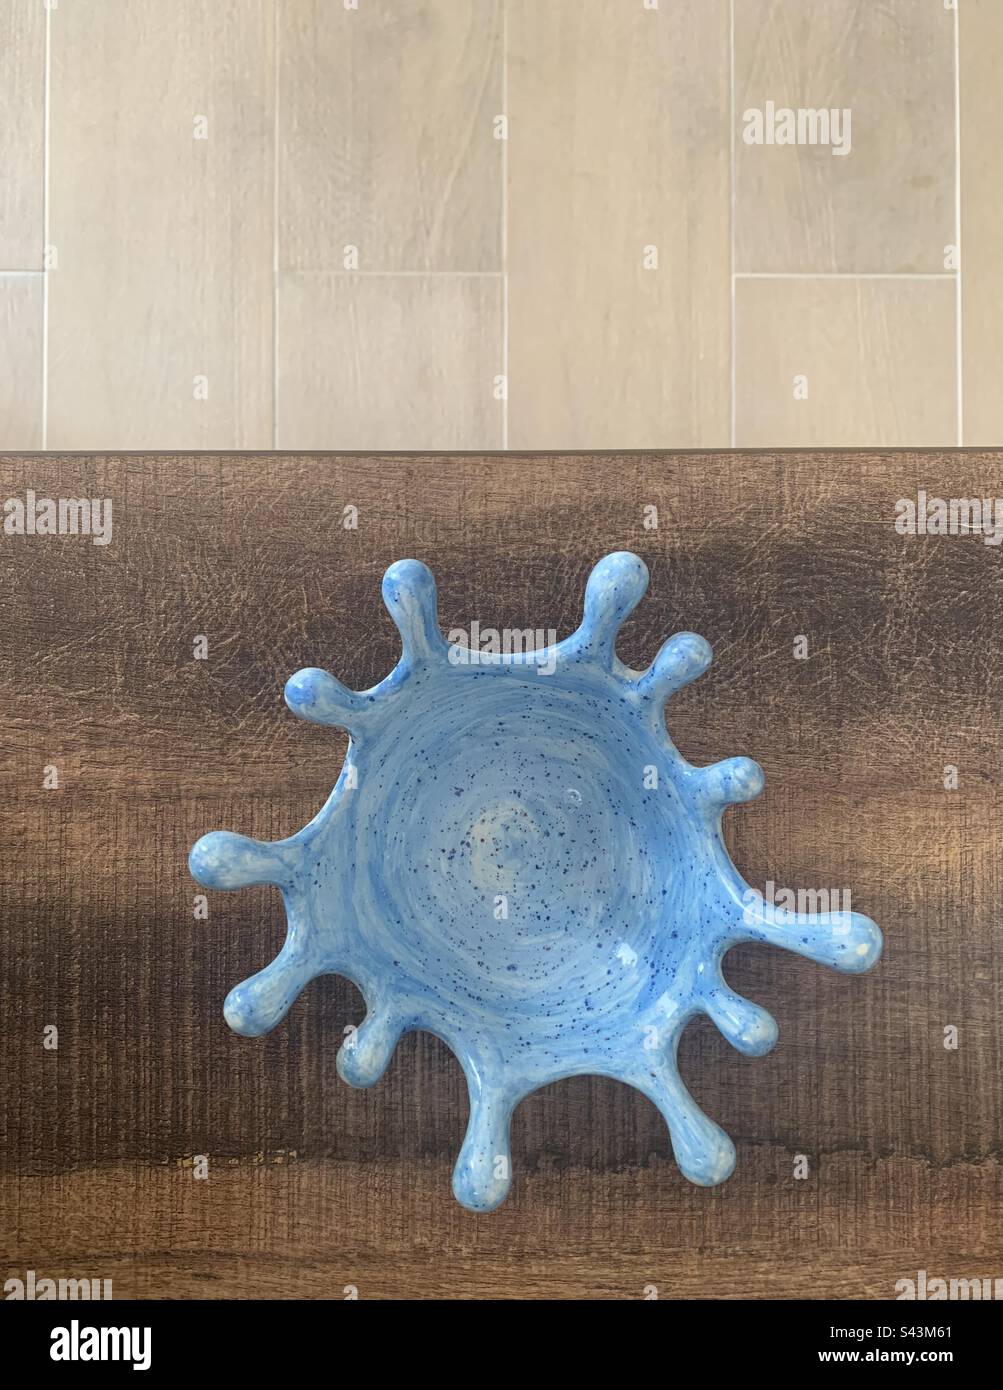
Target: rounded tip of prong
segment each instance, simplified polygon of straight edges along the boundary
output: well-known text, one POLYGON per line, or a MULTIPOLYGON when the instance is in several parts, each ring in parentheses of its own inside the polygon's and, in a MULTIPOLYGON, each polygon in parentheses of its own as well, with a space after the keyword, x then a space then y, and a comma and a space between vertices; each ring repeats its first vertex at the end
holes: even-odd
POLYGON ((796 912, 765 903, 754 889, 748 906, 749 922, 743 933, 744 939, 762 940, 789 950, 844 973, 857 974, 869 970, 881 956, 883 940, 880 928, 867 916, 849 909, 823 912, 796 912))
POLYGON ((401 635, 405 655, 427 654, 447 647, 438 627, 436 587, 434 577, 426 565, 414 559, 402 559, 390 565, 383 576, 382 591, 384 602, 401 635))
POLYGON ((754 1018, 750 1018, 743 1030, 737 1037, 736 1046, 745 1056, 758 1057, 768 1054, 775 1046, 779 1038, 779 1028, 775 1018, 764 1009, 758 1009, 754 1018))
POLYGON ((351 1030, 339 1050, 337 1057, 337 1069, 342 1080, 355 1088, 365 1088, 373 1085, 381 1078, 389 1064, 401 1032, 400 1022, 386 1010, 368 1014, 360 1027, 351 1030))
POLYGON ((743 756, 728 759, 701 769, 699 774, 707 800, 712 808, 716 809, 753 800, 761 794, 765 785, 765 774, 761 766, 753 759, 743 756))
POLYGON ((191 876, 202 885, 208 887, 216 887, 218 860, 217 838, 224 832, 213 832, 202 837, 193 845, 188 858, 188 866, 191 876))
POLYGON ((297 714, 304 715, 316 706, 322 684, 327 673, 317 668, 302 668, 287 679, 284 688, 284 699, 289 708, 297 714))
POLYGON ((765 774, 761 765, 753 759, 743 756, 729 760, 729 801, 739 803, 751 800, 759 796, 765 788, 765 774))
POLYGON ((736 1021, 737 1026, 730 1030, 715 1018, 718 1026, 732 1045, 745 1056, 758 1057, 768 1054, 775 1046, 779 1038, 779 1027, 774 1017, 765 1009, 742 1001, 746 1006, 744 1012, 736 1021))
POLYGON ((734 1171, 737 1156, 734 1144, 730 1138, 716 1126, 712 1126, 715 1133, 701 1136, 704 1141, 681 1152, 673 1136, 673 1146, 679 1168, 685 1177, 694 1184, 705 1187, 716 1186, 726 1181, 734 1171))
POLYGON ((392 563, 385 571, 382 582, 382 593, 387 602, 395 601, 400 590, 404 590, 411 594, 423 594, 434 597, 435 593, 435 581, 432 572, 423 562, 414 559, 406 558, 392 563))
POLYGON ((676 679, 681 677, 684 682, 691 681, 707 670, 713 659, 713 650, 710 643, 702 636, 693 632, 681 632, 673 635, 663 646, 654 663, 656 669, 668 669, 676 679))
POLYGON ((229 992, 224 1002, 224 1017, 227 1024, 233 1032, 241 1036, 250 1037, 262 1036, 274 1025, 272 1021, 263 1018, 250 999, 245 985, 238 985, 229 992))
POLYGON ((505 1200, 511 1188, 510 1161, 507 1155, 500 1155, 495 1167, 494 1160, 487 1158, 480 1162, 465 1162, 462 1157, 453 1171, 452 1190, 457 1201, 468 1210, 478 1213, 487 1213, 497 1208, 505 1200), (500 1171, 504 1176, 497 1176, 500 1171))
POLYGON ((345 728, 349 728, 360 704, 358 695, 348 689, 332 675, 318 668, 303 668, 289 677, 284 688, 285 701, 290 710, 299 717, 314 723, 345 728))
POLYGON ((883 948, 883 938, 881 930, 873 920, 861 913, 852 912, 842 915, 848 918, 848 931, 836 938, 839 944, 834 963, 838 969, 847 973, 863 973, 872 968, 880 958, 883 948))
POLYGON ((216 831, 201 837, 191 849, 188 862, 191 875, 203 886, 215 889, 233 889, 258 885, 282 885, 288 877, 286 866, 276 846, 230 832, 216 831))
POLYGON ((649 1065, 627 1078, 657 1106, 668 1126, 672 1147, 679 1169, 688 1180, 700 1186, 713 1186, 723 1182, 732 1174, 736 1159, 735 1147, 728 1135, 698 1107, 684 1086, 675 1065, 672 1061, 658 1071, 651 1071, 649 1065))
POLYGON ((709 1016, 731 1045, 744 1055, 754 1057, 763 1056, 775 1046, 779 1036, 779 1029, 776 1021, 768 1011, 730 990, 722 980, 705 998, 704 1006, 709 1016))
POLYGON ((490 1089, 471 1094, 471 1108, 466 1135, 454 1169, 452 1184, 453 1193, 461 1205, 474 1212, 489 1212, 503 1202, 511 1187, 511 1160, 509 1142, 509 1124, 513 1101, 504 1091, 490 1089))
POLYGON ((639 683, 640 688, 663 701, 675 692, 699 677, 707 670, 713 660, 713 653, 710 643, 698 634, 690 632, 680 632, 669 638, 663 645, 648 671, 641 676, 639 683))
POLYGON ((377 1068, 370 1056, 350 1048, 346 1041, 339 1050, 336 1061, 336 1067, 341 1080, 353 1088, 364 1089, 374 1085, 379 1079, 385 1069, 385 1063, 377 1068))
POLYGON ((647 567, 642 559, 632 552, 621 551, 609 554, 601 559, 591 571, 586 588, 586 605, 613 606, 629 614, 647 591, 649 579, 647 567))
POLYGON ((599 652, 607 661, 611 659, 618 631, 645 593, 648 585, 648 571, 644 561, 632 553, 624 551, 610 554, 601 559, 592 570, 586 585, 583 620, 577 635, 579 647, 599 652))

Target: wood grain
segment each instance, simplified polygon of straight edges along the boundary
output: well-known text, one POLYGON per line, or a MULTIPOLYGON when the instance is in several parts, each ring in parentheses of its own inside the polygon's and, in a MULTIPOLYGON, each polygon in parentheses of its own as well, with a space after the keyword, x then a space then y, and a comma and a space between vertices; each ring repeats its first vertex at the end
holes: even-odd
POLYGON ((191 0, 165 6, 158 0, 132 0, 127 4, 78 0, 53 12, 51 30, 50 236, 58 254, 58 270, 49 276, 49 447, 141 449, 152 448, 271 447, 273 386, 274 28, 272 0, 242 0, 213 5, 191 0))
POLYGON ((746 272, 944 272, 944 247, 957 241, 955 214, 955 15, 941 4, 916 4, 911 0, 884 0, 880 5, 843 0, 735 0, 736 269, 746 272), (764 110, 767 101, 793 109, 851 109, 851 153, 839 157, 824 145, 749 145, 743 140, 743 114, 750 109, 764 110))
POLYGON ((41 274, 0 275, 0 449, 31 449, 40 447, 42 441, 43 317, 43 289, 41 274))
POLYGON ((953 280, 891 279, 780 278, 738 279, 736 289, 736 440, 741 448, 774 447, 779 443, 804 447, 914 446, 952 443, 957 439, 956 288, 953 280), (795 377, 807 377, 807 398, 795 395, 795 377))
POLYGON ((996 495, 1003 455, 936 452, 769 455, 62 457, 0 460, 0 494, 114 498, 115 539, 4 537, 0 543, 0 763, 6 802, 0 874, 0 1271, 113 1277, 116 1297, 340 1297, 350 1283, 365 1297, 638 1297, 649 1282, 665 1297, 887 1297, 920 1267, 960 1276, 997 1274, 1001 1234, 1001 965, 996 943, 1002 886, 1003 569, 981 537, 898 536, 891 522, 898 497, 996 495), (734 1054, 708 1024, 693 1025, 682 1042, 682 1071, 699 1101, 737 1140, 739 1168, 723 1188, 698 1190, 679 1177, 655 1109, 628 1088, 593 1078, 559 1083, 532 1097, 515 1114, 513 1196, 496 1214, 476 1218, 453 1203, 448 1180, 467 1112, 460 1068, 428 1035, 406 1037, 385 1080, 367 1093, 340 1084, 333 1060, 343 1026, 362 1017, 356 990, 333 977, 314 983, 274 1034, 253 1043, 228 1034, 220 1010, 227 987, 269 960, 282 938, 282 906, 268 889, 212 895, 209 921, 195 921, 186 852, 197 835, 220 825, 272 839, 295 830, 323 803, 345 748, 341 736, 297 722, 280 703, 283 677, 303 664, 325 664, 356 689, 374 683, 396 660, 397 636, 377 597, 384 565, 410 553, 437 571, 443 628, 470 622, 572 629, 589 566, 608 549, 634 547, 651 567, 652 592, 624 630, 620 656, 640 666, 670 630, 695 628, 715 645, 715 667, 669 707, 673 737, 695 763, 748 752, 766 767, 766 795, 725 822, 734 858, 753 884, 844 887, 885 929, 887 953, 873 975, 851 980, 773 950, 743 948, 729 957, 729 979, 779 1017, 782 1040, 769 1057, 753 1062, 734 1054), (209 636, 209 660, 192 660, 194 635, 209 636), (346 503, 359 507, 358 531, 340 527, 346 503), (42 790, 43 767, 60 768, 60 789, 42 790), (193 1178, 194 1154, 210 1156, 208 1180, 193 1178), (40 1045, 48 1023, 59 1026, 58 1051, 40 1045), (796 635, 808 635, 809 660, 792 659, 796 635), (809 1178, 793 1178, 795 1155, 808 1156, 809 1178), (946 764, 958 767, 959 789, 944 790, 946 764), (942 1045, 948 1025, 960 1029, 956 1052, 942 1045), (658 507, 658 531, 643 529, 648 506, 658 507))
POLYGON ((501 143, 494 138, 493 121, 503 109, 500 0, 370 0, 353 9, 321 0, 279 0, 279 265, 283 270, 342 270, 345 245, 357 246, 361 270, 498 271, 501 267, 501 143))
POLYGON ((508 11, 508 108, 511 120, 508 160, 509 441, 512 447, 542 449, 720 446, 730 438, 730 211, 728 6, 725 0, 685 0, 653 10, 599 0, 511 0, 508 11))
POLYGON ((45 59, 46 11, 36 0, 6 0, 0 8, 0 271, 41 269, 43 264, 45 59))

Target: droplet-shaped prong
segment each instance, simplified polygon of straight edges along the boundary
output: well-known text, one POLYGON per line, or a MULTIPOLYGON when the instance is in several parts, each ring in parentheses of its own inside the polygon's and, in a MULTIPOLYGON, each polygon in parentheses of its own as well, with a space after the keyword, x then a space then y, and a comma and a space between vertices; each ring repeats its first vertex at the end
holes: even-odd
POLYGON ((392 564, 385 573, 382 583, 382 592, 385 604, 401 636, 404 660, 410 662, 426 659, 446 652, 447 644, 438 627, 436 585, 431 571, 422 563, 413 559, 405 559, 392 564))
POLYGON ((301 992, 319 972, 316 966, 298 946, 292 945, 289 940, 276 958, 261 971, 233 988, 224 1001, 224 1015, 230 1028, 242 1036, 256 1037, 268 1032, 280 1022, 301 992))
POLYGON ((765 775, 761 766, 753 759, 739 756, 697 769, 697 781, 703 801, 713 811, 719 811, 730 805, 742 803, 752 800, 762 792, 765 784, 765 775))
POLYGON ((362 1024, 349 1032, 338 1053, 337 1068, 342 1079, 354 1087, 363 1088, 371 1086, 380 1079, 389 1064, 402 1031, 400 1019, 388 1007, 379 1007, 369 1011, 362 1024))
POLYGON ((284 698, 290 710, 298 716, 313 723, 350 730, 358 726, 360 716, 367 706, 364 697, 346 687, 332 675, 318 668, 303 668, 287 679, 284 691, 284 698))
POLYGON ((647 590, 648 572, 643 560, 629 552, 615 552, 601 559, 591 572, 585 591, 583 619, 579 629, 566 641, 569 651, 586 653, 608 668, 612 666, 618 632, 647 590))
POLYGON ((681 1080, 673 1060, 666 1059, 657 1070, 646 1070, 638 1076, 630 1078, 632 1084, 650 1098, 661 1113, 669 1129, 673 1151, 680 1170, 687 1179, 700 1186, 714 1186, 726 1180, 734 1169, 736 1155, 733 1143, 723 1130, 698 1107, 681 1080))
POLYGON ((788 950, 845 973, 863 973, 872 967, 880 957, 883 945, 882 933, 876 923, 863 914, 852 911, 837 911, 814 913, 800 913, 778 908, 763 900, 757 893, 755 902, 750 900, 745 907, 739 939, 762 941, 788 950))
POLYGON ((465 1207, 476 1212, 487 1212, 498 1206, 507 1196, 511 1183, 511 1162, 509 1132, 513 1103, 504 1093, 486 1087, 478 1089, 472 1085, 470 1095, 470 1115, 464 1141, 454 1169, 452 1186, 455 1197, 465 1207))
POLYGON ((290 861, 288 849, 281 843, 264 842, 231 832, 217 831, 201 837, 189 853, 189 869, 193 877, 205 887, 216 889, 232 889, 262 885, 287 886, 291 880, 294 867, 290 861))
POLYGON ((705 1011, 725 1038, 740 1052, 748 1056, 761 1056, 769 1052, 776 1043, 779 1033, 777 1022, 766 1010, 729 989, 722 979, 718 985, 707 990, 703 999, 705 1011))
POLYGON ((710 644, 700 635, 690 632, 680 632, 669 638, 663 645, 649 669, 640 676, 636 684, 637 692, 659 704, 664 704, 671 695, 703 674, 711 664, 713 654, 710 644))

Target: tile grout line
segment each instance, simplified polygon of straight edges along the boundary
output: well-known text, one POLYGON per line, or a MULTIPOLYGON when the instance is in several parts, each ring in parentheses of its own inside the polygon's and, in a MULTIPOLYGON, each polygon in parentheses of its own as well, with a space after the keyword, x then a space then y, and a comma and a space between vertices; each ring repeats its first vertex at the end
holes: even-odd
POLYGON ((730 0, 729 13, 729 100, 731 225, 730 229, 731 311, 731 400, 730 443, 732 449, 737 448, 737 305, 736 296, 737 286, 736 263, 736 207, 737 201, 735 116, 735 0, 730 0))
POLYGON ((506 138, 502 141, 501 162, 501 242, 502 264, 502 368, 505 385, 502 415, 502 449, 507 450, 509 446, 509 319, 508 246, 508 138, 510 134, 508 104, 508 0, 502 0, 502 50, 501 59, 502 105, 506 138))
POLYGON ((955 109, 955 237, 958 259, 956 294, 956 385, 957 445, 962 448, 964 443, 963 320, 963 284, 964 263, 962 245, 961 160, 961 87, 960 64, 960 26, 959 7, 955 7, 953 16, 955 109))
POLYGON ((41 438, 41 448, 45 452, 48 442, 48 381, 49 349, 49 277, 48 264, 50 225, 50 129, 51 63, 51 9, 47 3, 45 10, 45 39, 43 93, 43 248, 42 289, 41 438))
POLYGON ((381 270, 377 269, 340 270, 328 268, 316 268, 307 267, 293 269, 292 273, 299 277, 312 276, 324 276, 350 278, 383 277, 388 278, 421 278, 438 277, 454 279, 459 278, 504 278, 505 274, 503 270, 464 270, 402 269, 381 270))
POLYGON ((925 273, 913 272, 736 272, 735 279, 793 279, 804 280, 827 279, 866 280, 959 280, 959 273, 946 271, 925 273))
POLYGON ((273 271, 272 299, 273 321, 272 341, 273 353, 273 393, 272 450, 278 449, 279 365, 279 329, 278 310, 279 286, 279 142, 280 38, 279 7, 276 3, 273 8, 273 98, 274 108, 273 131, 273 271))

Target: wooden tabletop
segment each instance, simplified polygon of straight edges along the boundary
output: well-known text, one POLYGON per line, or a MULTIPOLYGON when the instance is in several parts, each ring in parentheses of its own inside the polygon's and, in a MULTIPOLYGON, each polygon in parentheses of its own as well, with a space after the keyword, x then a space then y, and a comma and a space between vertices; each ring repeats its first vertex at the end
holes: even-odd
POLYGON ((692 1297, 893 1297, 900 1277, 1000 1275, 1003 1082, 1001 1030, 1003 551, 977 536, 898 535, 896 499, 1003 495, 1003 453, 511 456, 37 456, 0 459, 0 497, 113 498, 114 537, 0 535, 3 822, 0 985, 0 1276, 112 1277, 115 1297, 438 1298, 692 1297), (651 570, 650 594, 624 628, 620 656, 644 666, 670 631, 693 628, 714 644, 715 666, 669 704, 670 731, 694 763, 749 753, 766 768, 767 792, 725 818, 735 862, 753 885, 842 889, 885 930, 886 955, 871 975, 847 978, 769 948, 739 947, 727 960, 730 981, 778 1017, 781 1041, 766 1059, 739 1057, 704 1019, 691 1025, 681 1045, 682 1074, 699 1102, 737 1141, 738 1169, 723 1187, 699 1190, 677 1173, 660 1116, 642 1096, 606 1079, 565 1080, 526 1100, 513 1120, 513 1193, 495 1214, 474 1216, 452 1200, 449 1177, 467 1119, 460 1065, 434 1037, 407 1035, 386 1077, 369 1092, 339 1082, 334 1060, 344 1027, 363 1017, 359 993, 338 977, 316 981, 268 1038, 236 1038, 221 1016, 225 992, 274 956, 285 922, 275 890, 209 895, 209 920, 196 920, 186 852, 199 834, 220 826, 271 839, 293 832, 321 806, 342 761, 344 736, 296 721, 280 699, 285 676, 303 665, 323 665, 356 689, 376 683, 396 661, 399 639, 379 599, 382 569, 404 555, 426 560, 438 577, 441 624, 573 629, 590 566, 613 548, 639 552, 651 570))

